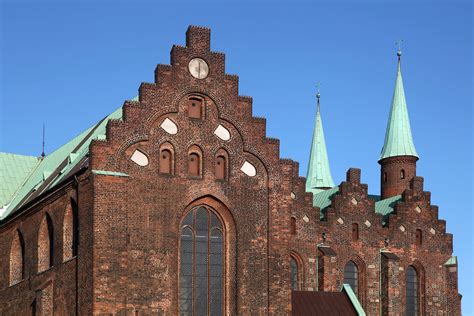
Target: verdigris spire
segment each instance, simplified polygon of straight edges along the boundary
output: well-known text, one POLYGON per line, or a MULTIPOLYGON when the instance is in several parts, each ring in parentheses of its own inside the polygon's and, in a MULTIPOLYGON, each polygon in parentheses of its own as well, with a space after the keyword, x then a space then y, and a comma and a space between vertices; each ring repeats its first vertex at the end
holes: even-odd
POLYGON ((315 125, 313 135, 308 169, 306 183, 306 191, 308 192, 317 193, 323 190, 334 187, 334 182, 331 174, 327 152, 320 111, 320 95, 319 88, 316 95, 317 99, 317 108, 315 125))
POLYGON ((400 156, 411 156, 419 158, 413 142, 406 102, 401 71, 401 50, 399 49, 397 53, 398 59, 397 73, 396 78, 394 94, 393 95, 391 109, 386 131, 384 145, 381 152, 380 160, 391 157, 400 156))

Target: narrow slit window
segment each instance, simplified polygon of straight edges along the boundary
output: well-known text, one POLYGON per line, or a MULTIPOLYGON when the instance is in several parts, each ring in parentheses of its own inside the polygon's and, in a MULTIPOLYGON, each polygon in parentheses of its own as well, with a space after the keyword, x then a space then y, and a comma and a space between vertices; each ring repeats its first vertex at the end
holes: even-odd
POLYGON ((400 179, 405 179, 405 172, 403 168, 400 172, 400 179))
POLYGON ((352 226, 352 239, 353 241, 357 241, 359 238, 359 227, 357 223, 353 223, 352 226))
POLYGON ((296 235, 296 219, 295 217, 291 217, 290 222, 290 234, 292 235, 296 235))
POLYGON ((422 231, 419 229, 417 229, 416 232, 416 243, 418 246, 422 245, 423 240, 422 239, 422 231))

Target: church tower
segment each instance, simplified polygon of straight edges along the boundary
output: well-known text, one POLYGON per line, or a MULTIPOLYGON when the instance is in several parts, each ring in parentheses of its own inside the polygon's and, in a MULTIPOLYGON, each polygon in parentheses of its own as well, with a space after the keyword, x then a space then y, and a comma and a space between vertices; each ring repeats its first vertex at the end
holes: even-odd
POLYGON ((308 192, 317 193, 335 186, 330 169, 325 140, 323 128, 320 111, 320 94, 318 90, 316 95, 317 99, 317 110, 314 130, 313 135, 308 169, 306 183, 306 191, 308 192))
POLYGON ((384 199, 402 194, 409 187, 411 179, 416 176, 416 163, 419 158, 413 142, 405 96, 401 71, 401 50, 399 49, 397 53, 398 58, 398 62, 395 86, 389 118, 386 131, 384 144, 381 153, 379 161, 378 161, 381 166, 381 198, 384 199))

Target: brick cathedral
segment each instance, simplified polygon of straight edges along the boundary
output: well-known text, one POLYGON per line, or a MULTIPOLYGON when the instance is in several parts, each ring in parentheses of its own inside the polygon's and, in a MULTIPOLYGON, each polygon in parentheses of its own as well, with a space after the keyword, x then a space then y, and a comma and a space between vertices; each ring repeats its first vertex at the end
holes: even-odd
POLYGON ((445 231, 446 223, 438 218, 438 207, 431 204, 430 193, 423 190, 423 178, 416 174, 418 156, 412 139, 402 79, 399 53, 394 93, 383 147, 380 157, 380 195, 368 195, 368 186, 360 181, 362 171, 352 168, 347 171, 346 180, 337 185, 332 180, 317 95, 317 110, 307 178, 300 177, 298 162, 279 158, 279 140, 266 137, 266 119, 252 116, 252 98, 238 95, 238 76, 225 74, 225 54, 210 51, 210 29, 192 26, 186 32, 186 46, 172 46, 170 65, 158 65, 155 70, 155 83, 141 83, 138 97, 124 102, 123 106, 52 153, 37 158, 0 152, 0 315, 361 315, 460 315, 461 296, 458 292, 457 258, 452 254, 453 236, 445 231))

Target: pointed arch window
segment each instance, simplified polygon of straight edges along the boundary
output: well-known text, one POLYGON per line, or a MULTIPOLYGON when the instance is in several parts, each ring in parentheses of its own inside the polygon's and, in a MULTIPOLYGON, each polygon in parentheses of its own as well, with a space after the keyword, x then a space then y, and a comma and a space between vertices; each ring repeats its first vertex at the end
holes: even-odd
POLYGON ((225 179, 226 177, 226 172, 227 164, 226 157, 225 157, 221 155, 216 158, 215 173, 216 179, 225 179))
POLYGON ((63 261, 73 258, 77 255, 78 241, 78 222, 77 205, 75 201, 71 199, 71 200, 67 207, 64 215, 63 228, 63 261))
POLYGON ((418 284, 419 284, 417 271, 413 266, 409 266, 406 271, 406 316, 414 316, 419 315, 419 293, 418 284))
POLYGON ((54 250, 54 233, 53 224, 51 218, 47 212, 40 225, 38 239, 38 247, 37 245, 38 253, 38 273, 46 270, 53 266, 54 250))
POLYGON ((173 174, 174 172, 174 153, 173 146, 169 143, 165 143, 160 146, 159 167, 159 172, 162 174, 173 174))
POLYGON ((11 244, 10 253, 10 275, 9 284, 12 285, 18 283, 24 279, 24 253, 25 249, 23 236, 19 230, 16 230, 11 244))
POLYGON ((355 294, 358 295, 358 287, 359 277, 358 275, 359 273, 357 265, 352 261, 350 261, 345 265, 344 272, 344 283, 350 285, 355 294))
POLYGON ((298 263, 296 259, 292 256, 291 257, 290 261, 291 281, 291 287, 293 291, 296 291, 300 289, 299 286, 299 274, 298 263))
POLYGON ((182 221, 180 241, 180 281, 179 283, 180 315, 223 315, 224 311, 224 262, 225 258, 224 245, 224 232, 222 222, 212 210, 204 206, 200 206, 190 211, 182 221))

